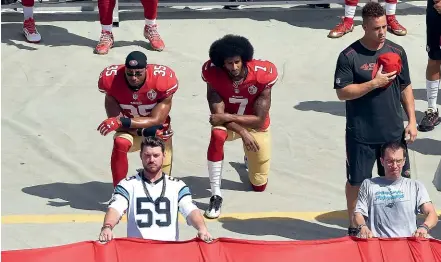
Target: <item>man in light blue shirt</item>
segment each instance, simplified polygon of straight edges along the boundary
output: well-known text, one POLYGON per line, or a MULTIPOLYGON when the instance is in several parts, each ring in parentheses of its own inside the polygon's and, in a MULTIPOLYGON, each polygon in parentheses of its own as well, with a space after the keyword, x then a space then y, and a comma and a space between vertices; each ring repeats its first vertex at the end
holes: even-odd
POLYGON ((365 179, 360 188, 354 216, 354 219, 359 230, 359 237, 363 238, 380 237, 384 238, 391 237, 427 237, 430 230, 437 224, 438 218, 431 200, 425 187, 421 182, 400 176, 406 158, 405 147, 401 142, 385 143, 381 149, 381 163, 384 167, 385 171, 385 176, 368 179, 365 179), (420 212, 427 216, 423 224, 417 226, 417 216, 420 212))

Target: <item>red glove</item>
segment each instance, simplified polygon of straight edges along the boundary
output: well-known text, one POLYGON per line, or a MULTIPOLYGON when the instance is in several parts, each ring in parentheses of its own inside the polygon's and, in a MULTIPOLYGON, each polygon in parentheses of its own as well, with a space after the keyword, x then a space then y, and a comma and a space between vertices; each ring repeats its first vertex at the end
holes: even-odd
POLYGON ((116 130, 122 126, 122 124, 119 118, 113 117, 108 119, 107 119, 102 122, 97 129, 98 130, 99 130, 102 135, 105 136, 109 133, 116 130))

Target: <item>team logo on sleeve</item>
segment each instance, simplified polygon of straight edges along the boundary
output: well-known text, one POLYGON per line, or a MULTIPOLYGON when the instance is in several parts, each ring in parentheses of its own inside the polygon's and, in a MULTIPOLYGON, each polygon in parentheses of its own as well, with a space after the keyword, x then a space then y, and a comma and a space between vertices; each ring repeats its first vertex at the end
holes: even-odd
POLYGON ((150 90, 147 94, 147 96, 150 100, 154 100, 156 98, 157 94, 154 90, 150 90))
POLYGON ((257 87, 253 85, 252 85, 248 87, 248 90, 249 94, 253 95, 257 93, 257 87))

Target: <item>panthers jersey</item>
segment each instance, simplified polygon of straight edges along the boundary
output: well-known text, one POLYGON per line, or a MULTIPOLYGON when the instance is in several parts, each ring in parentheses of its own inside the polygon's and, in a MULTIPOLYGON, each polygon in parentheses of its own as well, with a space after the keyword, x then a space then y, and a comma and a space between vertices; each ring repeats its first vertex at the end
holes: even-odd
MULTIPOLYGON (((276 66, 272 62, 261 60, 252 60, 246 64, 248 71, 246 79, 241 84, 235 84, 231 79, 228 73, 224 69, 216 67, 209 59, 202 67, 202 79, 210 85, 219 95, 222 99, 225 105, 225 112, 227 113, 241 115, 250 115, 254 114, 254 102, 264 89, 271 88, 277 82, 278 74, 276 66)), ((267 129, 270 123, 269 113, 262 128, 263 129, 267 129)))
POLYGON ((152 183, 144 177, 141 170, 137 175, 122 180, 115 188, 109 207, 117 210, 120 215, 127 213, 127 237, 169 241, 175 241, 179 240, 178 211, 186 218, 192 211, 198 209, 193 203, 189 188, 183 181, 164 174, 162 178, 152 183), (160 198, 164 185, 165 182, 165 191, 163 197, 160 198), (147 196, 143 184, 145 185, 151 198, 147 196))
MULTIPOLYGON (((173 70, 167 66, 150 64, 146 68, 146 80, 143 86, 137 91, 130 89, 125 78, 125 65, 115 65, 107 67, 101 72, 98 83, 98 87, 99 91, 115 98, 123 111, 123 115, 131 118, 148 116, 154 107, 164 99, 174 94, 178 89, 178 80, 173 70)), ((167 126, 170 124, 170 118, 168 115, 166 122, 167 126)))

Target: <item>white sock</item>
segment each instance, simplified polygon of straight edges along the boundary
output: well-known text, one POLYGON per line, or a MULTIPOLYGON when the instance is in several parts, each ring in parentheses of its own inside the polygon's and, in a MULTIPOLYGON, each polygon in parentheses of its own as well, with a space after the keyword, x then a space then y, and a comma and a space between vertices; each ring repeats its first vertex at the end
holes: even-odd
POLYGON ((27 20, 28 18, 32 18, 33 16, 33 7, 28 7, 24 6, 23 9, 24 19, 27 20))
POLYGON ((145 19, 145 24, 148 25, 155 25, 156 23, 156 19, 150 20, 149 19, 145 19))
POLYGON ((105 31, 112 32, 112 24, 108 25, 100 25, 102 26, 102 30, 105 31))
POLYGON ((222 167, 223 161, 211 162, 213 161, 207 161, 208 163, 208 169, 210 184, 211 188, 212 196, 215 195, 221 196, 221 191, 220 189, 221 183, 222 167))
POLYGON ((395 4, 387 3, 386 4, 386 15, 395 15, 396 7, 396 2, 395 4))
POLYGON ((436 107, 437 99, 439 84, 440 80, 433 80, 435 81, 426 80, 426 89, 427 93, 428 107, 436 110, 437 106, 436 107))
POLYGON ((356 7, 357 6, 353 6, 345 5, 345 18, 349 18, 353 19, 355 15, 356 7))

